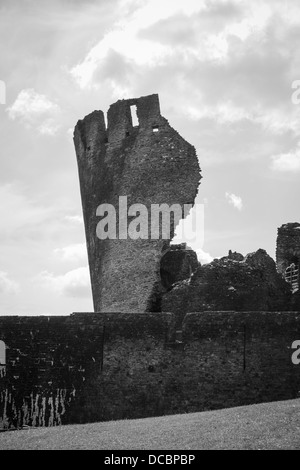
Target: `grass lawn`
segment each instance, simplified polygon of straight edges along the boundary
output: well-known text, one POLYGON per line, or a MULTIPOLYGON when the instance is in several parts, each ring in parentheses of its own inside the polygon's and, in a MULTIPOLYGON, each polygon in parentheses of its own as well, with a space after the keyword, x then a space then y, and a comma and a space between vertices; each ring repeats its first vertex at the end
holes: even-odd
POLYGON ((128 450, 132 449, 159 450, 190 450, 213 449, 300 449, 300 399, 238 407, 214 411, 132 420, 113 421, 79 425, 70 425, 48 428, 38 428, 0 433, 0 449, 29 449, 33 450, 78 449, 128 450))

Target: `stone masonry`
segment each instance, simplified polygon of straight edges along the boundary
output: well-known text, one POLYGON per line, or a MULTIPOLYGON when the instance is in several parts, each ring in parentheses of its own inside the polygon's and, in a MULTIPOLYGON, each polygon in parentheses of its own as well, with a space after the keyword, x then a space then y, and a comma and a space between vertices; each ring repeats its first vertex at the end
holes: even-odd
POLYGON ((284 224, 278 229, 276 249, 276 260, 278 272, 282 275, 291 286, 293 294, 292 298, 291 309, 297 311, 300 307, 300 293, 299 289, 300 281, 299 275, 300 269, 299 270, 300 258, 300 223, 295 222, 293 223, 288 223, 284 224))
POLYGON ((279 227, 277 236, 276 257, 276 261, 277 267, 279 272, 283 274, 288 266, 292 263, 295 263, 299 265, 300 257, 300 223, 287 223, 279 227))
MULTIPOLYGON (((127 196, 127 206, 134 204, 144 204, 150 213, 150 204, 181 204, 193 204, 201 177, 199 165, 194 147, 182 138, 161 115, 158 94, 135 99, 121 100, 110 106, 107 116, 107 129, 102 111, 95 111, 77 123, 74 134, 74 140, 78 164, 81 193, 90 270, 94 307, 96 312, 135 312, 160 311, 160 300, 163 289, 160 274, 160 263, 162 255, 166 253, 174 233, 174 223, 171 222, 170 239, 155 239, 118 239, 119 229, 124 222, 118 216, 119 196, 127 196), (99 239, 96 234, 96 228, 100 219, 96 215, 97 206, 104 203, 110 204, 116 208, 117 239, 99 239), (131 111, 131 106, 136 106, 139 125, 133 126, 131 111)), ((128 223, 134 218, 128 216, 128 223)))
POLYGON ((300 366, 292 362, 293 342, 300 337, 300 312, 231 312, 189 312, 182 322, 182 342, 175 339, 175 315, 170 313, 77 313, 70 316, 52 317, 0 317, 0 339, 6 343, 6 365, 0 380, 0 429, 18 429, 24 426, 54 426, 65 424, 124 419, 130 419, 179 413, 187 413, 298 397, 300 388, 300 366))
POLYGON ((199 267, 190 277, 174 285, 172 289, 164 295, 162 303, 162 311, 175 313, 178 327, 180 326, 184 317, 187 312, 215 311, 219 310, 230 311, 285 311, 291 309, 291 290, 289 285, 276 270, 275 262, 264 250, 260 249, 255 252, 249 254, 244 258, 241 254, 229 252, 229 256, 217 259, 210 263, 199 267))

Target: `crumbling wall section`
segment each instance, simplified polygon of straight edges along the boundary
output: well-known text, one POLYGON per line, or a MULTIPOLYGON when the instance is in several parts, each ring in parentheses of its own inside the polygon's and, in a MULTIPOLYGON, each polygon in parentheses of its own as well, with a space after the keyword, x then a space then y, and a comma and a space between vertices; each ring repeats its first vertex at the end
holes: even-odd
POLYGON ((286 269, 291 263, 296 263, 299 267, 300 257, 300 223, 287 223, 278 228, 277 234, 276 253, 276 262, 278 271, 282 274, 284 274, 286 269))
POLYGON ((248 254, 245 258, 241 255, 236 253, 229 253, 229 256, 217 259, 210 263, 199 267, 191 278, 178 283, 168 292, 163 297, 161 310, 175 313, 179 325, 187 312, 227 310, 246 311, 283 311, 291 309, 291 291, 290 287, 276 270, 275 261, 261 248, 257 252, 248 254))
POLYGON ((278 272, 280 272, 282 276, 290 285, 293 293, 292 304, 292 308, 299 309, 300 305, 299 287, 300 287, 300 223, 288 223, 281 226, 278 230, 276 250, 276 259, 278 272))
POLYGON ((169 250, 164 254, 161 260, 161 277, 162 283, 166 290, 171 288, 173 284, 186 279, 190 278, 191 276, 196 270, 200 265, 200 263, 197 258, 197 254, 184 243, 181 244, 171 245, 169 250))

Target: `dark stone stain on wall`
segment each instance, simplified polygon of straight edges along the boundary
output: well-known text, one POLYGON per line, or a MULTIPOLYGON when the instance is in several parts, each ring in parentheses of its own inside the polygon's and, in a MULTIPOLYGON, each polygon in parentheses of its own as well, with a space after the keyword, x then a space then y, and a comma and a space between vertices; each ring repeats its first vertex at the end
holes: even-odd
POLYGON ((164 254, 161 260, 161 265, 160 269, 161 279, 163 286, 167 290, 171 288, 173 284, 186 279, 190 277, 196 270, 200 265, 200 263, 197 258, 197 254, 193 250, 189 249, 185 243, 177 245, 171 245, 170 249, 164 254))
POLYGON ((53 426, 72 421, 73 409, 87 378, 92 374, 98 374, 101 370, 103 359, 103 325, 99 325, 98 316, 91 314, 66 317, 18 317, 14 316, 6 317, 0 317, 0 339, 6 343, 6 364, 2 371, 0 382, 0 428, 19 428, 23 426, 53 426))

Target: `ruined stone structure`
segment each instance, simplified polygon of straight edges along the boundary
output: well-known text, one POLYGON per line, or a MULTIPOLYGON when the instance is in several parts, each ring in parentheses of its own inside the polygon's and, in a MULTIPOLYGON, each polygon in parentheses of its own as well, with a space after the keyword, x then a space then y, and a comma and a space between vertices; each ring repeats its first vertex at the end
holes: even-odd
POLYGON ((186 243, 183 243, 179 245, 171 245, 169 250, 162 257, 160 265, 161 265, 160 272, 162 285, 167 291, 176 283, 184 280, 190 277, 196 270, 200 265, 200 263, 197 258, 197 254, 192 250, 187 247, 186 243))
POLYGON ((240 254, 229 252, 229 255, 197 268, 196 272, 187 279, 174 285, 172 289, 164 295, 162 303, 162 311, 175 313, 179 327, 187 312, 214 311, 221 310, 250 311, 286 311, 291 309, 291 291, 289 286, 276 270, 275 261, 261 248, 257 252, 248 254, 245 258, 240 254))
POLYGON ((300 224, 285 224, 278 230, 277 249, 277 264, 261 249, 246 256, 230 251, 227 256, 201 266, 195 253, 184 244, 169 246, 174 233, 173 221, 169 239, 151 240, 147 229, 147 237, 134 240, 130 238, 99 239, 95 233, 98 222, 97 209, 100 204, 110 204, 117 209, 116 228, 124 230, 124 220, 118 216, 119 196, 127 196, 127 206, 140 203, 149 209, 151 204, 193 204, 200 178, 199 167, 194 148, 181 137, 160 114, 158 96, 153 95, 133 100, 118 101, 109 108, 107 129, 102 111, 96 111, 77 123, 74 138, 77 156, 95 313, 80 313, 58 317, 36 317, 0 316, 0 430, 21 428, 25 426, 54 426, 62 424, 133 418, 192 412, 299 397, 300 383, 300 366, 293 359, 295 340, 300 340, 300 304, 299 289, 295 291, 292 277, 299 266, 300 240, 300 224), (130 109, 136 105, 139 125, 133 126, 130 109))
POLYGON ((299 274, 300 252, 300 223, 287 223, 278 228, 276 252, 276 261, 278 270, 286 280, 291 284, 293 292, 296 293, 299 289, 299 274))
POLYGON ((169 249, 169 243, 174 235, 174 222, 171 222, 170 239, 150 239, 150 222, 147 236, 143 239, 132 239, 124 235, 124 220, 119 219, 119 196, 127 196, 127 206, 142 204, 146 206, 150 215, 150 204, 181 204, 193 204, 200 180, 200 170, 194 147, 187 142, 171 127, 166 119, 161 116, 158 95, 152 95, 136 99, 121 100, 110 106, 107 116, 107 129, 102 111, 95 111, 77 123, 74 134, 74 140, 78 164, 84 219, 95 312, 134 312, 159 311, 161 295, 164 289, 161 282, 160 271, 161 256, 169 249), (116 208, 117 239, 99 239, 96 234, 96 227, 100 219, 96 215, 97 207, 103 203, 110 204, 116 208), (139 122, 138 126, 132 126, 131 106, 135 106, 139 122), (123 239, 119 236, 122 231, 123 239))

